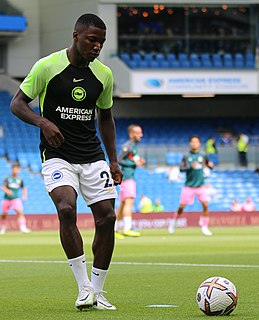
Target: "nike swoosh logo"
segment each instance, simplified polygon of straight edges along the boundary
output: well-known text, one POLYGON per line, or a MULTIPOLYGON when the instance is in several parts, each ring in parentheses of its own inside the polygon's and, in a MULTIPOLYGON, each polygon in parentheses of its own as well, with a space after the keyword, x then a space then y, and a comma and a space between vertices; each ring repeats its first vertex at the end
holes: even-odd
POLYGON ((92 271, 93 274, 97 276, 99 276, 99 273, 94 273, 96 272, 92 271))
POLYGON ((78 300, 80 301, 83 301, 87 299, 88 298, 90 294, 87 295, 87 296, 82 299, 78 300))
POLYGON ((84 80, 82 77, 82 79, 78 79, 74 78, 73 81, 74 82, 80 82, 84 80))

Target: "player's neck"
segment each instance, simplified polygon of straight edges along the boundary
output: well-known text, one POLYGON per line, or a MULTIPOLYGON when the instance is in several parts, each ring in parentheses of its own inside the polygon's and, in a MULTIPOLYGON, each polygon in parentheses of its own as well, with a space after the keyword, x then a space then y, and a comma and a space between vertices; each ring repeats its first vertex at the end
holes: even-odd
POLYGON ((88 67, 88 66, 90 62, 85 60, 78 56, 73 48, 74 47, 71 47, 67 49, 67 56, 70 63, 72 65, 79 68, 84 68, 88 67))

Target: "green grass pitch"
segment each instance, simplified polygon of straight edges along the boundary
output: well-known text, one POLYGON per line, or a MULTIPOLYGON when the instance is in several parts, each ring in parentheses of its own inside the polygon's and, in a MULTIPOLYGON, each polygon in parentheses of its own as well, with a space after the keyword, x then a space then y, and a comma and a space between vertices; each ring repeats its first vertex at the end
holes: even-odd
MULTIPOLYGON (((212 228, 214 235, 210 237, 201 236, 199 228, 177 229, 176 235, 168 235, 166 230, 143 230, 141 238, 126 238, 122 240, 117 240, 112 263, 108 274, 105 288, 107 292, 106 297, 117 307, 117 311, 98 311, 92 310, 80 312, 75 309, 74 304, 77 294, 77 286, 60 244, 58 232, 34 232, 30 234, 10 233, 0 236, 0 311, 1 319, 23 320, 28 319, 38 320, 83 319, 149 320, 190 319, 203 319, 208 318, 198 308, 195 300, 196 292, 200 283, 207 278, 213 276, 222 276, 228 278, 236 285, 239 295, 238 305, 229 319, 236 320, 259 320, 259 227, 222 228, 212 228), (173 308, 147 308, 148 305, 160 305, 167 304, 177 306, 173 308)), ((86 255, 88 259, 88 270, 90 270, 92 258, 91 243, 93 236, 93 231, 82 231, 86 255)))

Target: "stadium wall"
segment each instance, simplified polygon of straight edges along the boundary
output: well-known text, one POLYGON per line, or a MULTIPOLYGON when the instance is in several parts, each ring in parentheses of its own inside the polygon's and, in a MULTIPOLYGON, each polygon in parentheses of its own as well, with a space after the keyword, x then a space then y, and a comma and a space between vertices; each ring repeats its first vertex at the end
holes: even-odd
POLYGON ((31 67, 33 63, 37 61, 40 56, 40 27, 39 20, 40 22, 39 9, 39 0, 9 0, 10 3, 21 11, 26 16, 28 23, 27 29, 24 35, 22 35, 14 40, 8 42, 7 57, 7 65, 6 72, 10 77, 23 78, 27 74, 31 67))
POLYGON ((113 113, 116 118, 120 118, 124 117, 131 118, 156 118, 159 113, 159 118, 183 118, 218 117, 259 117, 258 96, 217 96, 213 98, 205 98, 187 99, 180 96, 158 95, 160 96, 144 96, 138 99, 129 99, 115 98, 114 101, 113 113))
MULTIPOLYGON (((210 212, 210 227, 229 227, 238 226, 259 225, 259 212, 242 212, 237 213, 227 212, 210 212)), ((147 213, 149 214, 133 213, 133 227, 140 229, 167 228, 170 220, 173 217, 173 213, 147 213)), ((27 215, 27 226, 34 231, 53 230, 59 230, 59 222, 56 214, 43 214, 41 215, 27 215)), ((178 221, 178 227, 197 227, 200 216, 200 212, 187 212, 178 221)), ((78 214, 77 224, 80 229, 94 229, 94 222, 92 214, 78 214)), ((7 220, 8 226, 8 230, 13 231, 17 231, 18 229, 16 215, 10 215, 7 220)))

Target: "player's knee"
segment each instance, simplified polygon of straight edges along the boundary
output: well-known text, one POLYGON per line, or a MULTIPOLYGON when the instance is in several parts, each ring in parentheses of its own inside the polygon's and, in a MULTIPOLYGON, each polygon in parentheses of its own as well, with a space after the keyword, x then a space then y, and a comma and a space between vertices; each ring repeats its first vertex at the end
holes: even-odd
POLYGON ((70 204, 66 203, 67 204, 60 204, 58 208, 58 214, 60 221, 67 222, 75 222, 76 211, 74 206, 70 204))
POLYGON ((108 210, 107 210, 103 216, 97 219, 96 218, 95 225, 96 223, 96 228, 113 228, 115 223, 116 217, 114 210, 110 210, 112 209, 108 210))

